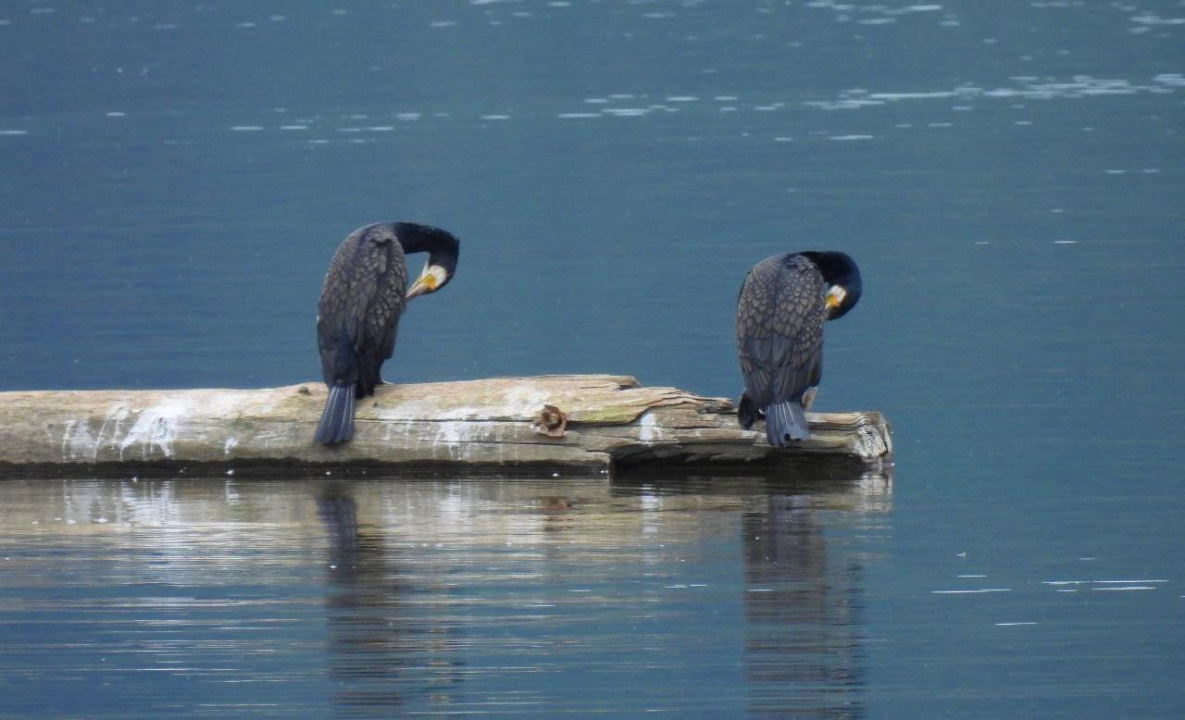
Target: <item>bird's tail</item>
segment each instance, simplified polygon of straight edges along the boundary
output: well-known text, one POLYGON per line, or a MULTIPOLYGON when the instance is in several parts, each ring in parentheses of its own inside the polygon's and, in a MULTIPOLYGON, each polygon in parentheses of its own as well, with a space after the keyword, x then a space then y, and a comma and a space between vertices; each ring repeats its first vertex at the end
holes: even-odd
POLYGON ((319 423, 315 435, 315 442, 322 444, 331 444, 347 442, 354 436, 355 384, 335 385, 331 388, 319 423))
POLYGON ((809 439, 810 431, 801 402, 796 400, 790 400, 765 407, 767 441, 772 446, 782 446, 787 444, 787 440, 798 441, 809 439))

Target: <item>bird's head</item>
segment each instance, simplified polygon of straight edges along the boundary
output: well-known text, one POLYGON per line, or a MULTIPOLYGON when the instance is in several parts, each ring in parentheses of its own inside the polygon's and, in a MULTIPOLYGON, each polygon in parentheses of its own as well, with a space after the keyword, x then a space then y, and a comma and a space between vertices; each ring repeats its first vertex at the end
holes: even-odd
POLYGON ((395 223, 395 232, 405 253, 428 252, 429 257, 417 279, 406 291, 405 297, 409 300, 420 295, 430 294, 444 287, 452 278, 455 273, 459 254, 459 240, 450 233, 438 228, 410 223, 395 223))
POLYGON ((862 294, 862 282, 860 272, 854 261, 845 253, 834 251, 806 252, 802 254, 810 258, 820 270, 826 284, 825 304, 827 320, 833 320, 843 316, 856 305, 862 294))
POLYGON ((448 283, 451 278, 452 274, 444 265, 434 264, 430 261, 424 265, 420 274, 412 285, 406 290, 405 297, 409 300, 418 296, 433 293, 448 283))

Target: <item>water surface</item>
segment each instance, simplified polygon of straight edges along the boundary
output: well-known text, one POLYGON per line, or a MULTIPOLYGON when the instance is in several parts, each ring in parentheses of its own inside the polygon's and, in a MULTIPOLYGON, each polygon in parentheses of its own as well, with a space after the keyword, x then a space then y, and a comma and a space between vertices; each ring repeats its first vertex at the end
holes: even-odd
POLYGON ((4 584, 0 594, 4 709, 17 714, 208 714, 526 713, 808 711, 846 717, 861 715, 866 678, 865 572, 882 554, 892 487, 886 474, 867 473, 809 485, 742 477, 686 478, 672 484, 643 481, 238 481, 197 477, 165 481, 13 481, 0 485, 4 584))
POLYGON ((0 7, 0 388, 259 387, 316 379, 313 314, 320 281, 336 244, 357 225, 396 218, 441 224, 463 239, 457 281, 409 307, 387 378, 406 383, 552 372, 612 372, 710 395, 735 396, 740 387, 732 338, 734 300, 745 270, 774 252, 836 248, 856 257, 866 280, 861 306, 829 327, 820 410, 879 409, 894 423, 897 458, 890 504, 817 510, 852 483, 799 475, 746 485, 721 478, 658 485, 490 483, 440 477, 430 484, 364 483, 350 490, 359 532, 307 482, 3 481, 4 690, 0 713, 124 714, 139 707, 219 715, 241 707, 329 713, 345 708, 462 708, 514 713, 540 708, 797 713, 820 716, 1178 716, 1182 714, 1182 448, 1185 270, 1185 8, 1179 1, 986 3, 482 1, 447 3, 176 3, 76 1, 0 7), (455 516, 527 523, 530 542, 478 528, 462 553, 455 516), (591 554, 573 562, 540 538, 547 513, 591 554), (742 539, 755 526, 802 544, 801 555, 742 539), (162 500, 152 523, 130 518, 142 494, 162 500), (350 577, 329 570, 334 554, 361 557, 350 577), (579 500, 564 511, 544 511, 543 492, 579 500), (73 705, 62 684, 88 688, 94 706, 73 705), (826 587, 794 596, 795 571, 826 587), (398 628, 370 641, 367 627, 398 628))

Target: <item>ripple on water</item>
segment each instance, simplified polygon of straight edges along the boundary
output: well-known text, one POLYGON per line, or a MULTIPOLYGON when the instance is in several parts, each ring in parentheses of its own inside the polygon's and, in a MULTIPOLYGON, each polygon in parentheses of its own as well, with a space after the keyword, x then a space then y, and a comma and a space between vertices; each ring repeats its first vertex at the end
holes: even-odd
MULTIPOLYGON (((1011 78, 1017 85, 990 88, 968 85, 943 90, 873 91, 858 89, 842 91, 835 99, 807 101, 806 106, 826 110, 852 110, 898 103, 929 101, 956 98, 968 103, 977 99, 1000 100, 1049 100, 1145 94, 1167 94, 1185 86, 1185 76, 1173 73, 1155 75, 1149 82, 1143 83, 1120 78, 1100 78, 1081 74, 1064 81, 1043 81, 1038 78, 1020 76, 1011 78)), ((973 106, 963 104, 959 107, 969 109, 973 106)))
MULTIPOLYGON (((1011 588, 990 585, 987 581, 988 575, 983 573, 963 573, 955 576, 957 580, 973 586, 944 588, 930 591, 931 595, 948 596, 971 596, 1000 595, 1014 598, 1003 602, 1019 602, 1022 610, 1031 607, 1034 592, 1050 591, 1064 595, 1074 595, 1084 591, 1112 593, 1150 593, 1162 588, 1170 582, 1166 578, 1148 578, 1058 579, 1041 581, 1037 583, 1026 582, 1016 592, 1011 588)), ((1008 627, 1020 625, 1033 625, 1037 622, 1026 620, 1001 620, 993 623, 996 627, 1008 627)))
POLYGON ((1185 25, 1185 17, 1163 17, 1155 13, 1149 12, 1143 12, 1130 18, 1131 22, 1138 25, 1149 26, 1181 26, 1185 25))
POLYGON ((651 112, 650 108, 644 108, 635 107, 631 108, 606 108, 601 112, 607 115, 618 117, 640 117, 648 114, 651 112))

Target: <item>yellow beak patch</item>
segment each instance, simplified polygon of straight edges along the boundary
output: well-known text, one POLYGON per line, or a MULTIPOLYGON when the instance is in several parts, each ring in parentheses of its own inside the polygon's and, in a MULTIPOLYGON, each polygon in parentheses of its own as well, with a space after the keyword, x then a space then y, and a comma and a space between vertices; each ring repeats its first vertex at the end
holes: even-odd
POLYGON ((405 292, 405 296, 408 300, 419 295, 433 292, 438 288, 441 282, 441 277, 444 273, 443 269, 431 266, 426 266, 425 269, 409 289, 405 292))

